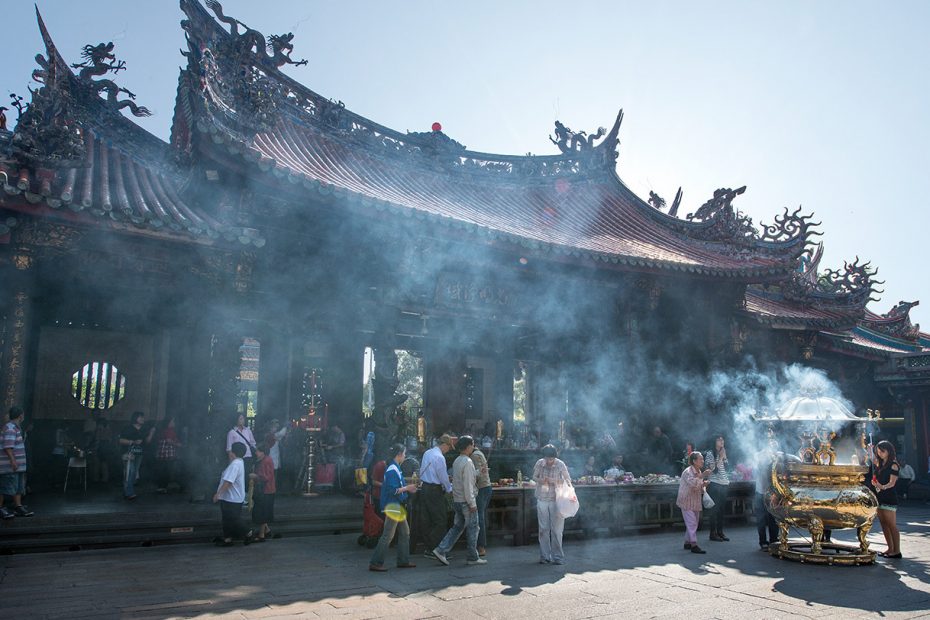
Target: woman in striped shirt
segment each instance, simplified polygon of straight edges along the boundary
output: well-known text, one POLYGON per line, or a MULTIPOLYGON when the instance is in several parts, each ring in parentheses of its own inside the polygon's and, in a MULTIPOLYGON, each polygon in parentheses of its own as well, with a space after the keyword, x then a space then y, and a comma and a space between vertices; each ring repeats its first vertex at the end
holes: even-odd
POLYGON ((725 505, 728 493, 729 479, 727 468, 728 463, 724 437, 717 434, 714 438, 714 449, 706 452, 704 459, 704 466, 709 473, 709 484, 707 490, 714 502, 714 506, 710 511, 709 517, 710 541, 730 541, 723 533, 723 522, 725 505))

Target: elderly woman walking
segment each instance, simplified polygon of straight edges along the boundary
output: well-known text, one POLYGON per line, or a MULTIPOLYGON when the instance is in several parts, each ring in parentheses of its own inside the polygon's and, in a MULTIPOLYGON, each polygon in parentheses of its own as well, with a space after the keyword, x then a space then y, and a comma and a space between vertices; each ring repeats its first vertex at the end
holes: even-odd
POLYGON ((695 553, 702 554, 707 553, 697 545, 696 533, 703 507, 702 502, 704 491, 708 483, 706 479, 710 472, 703 472, 704 459, 702 454, 698 451, 694 451, 688 457, 689 466, 681 473, 678 495, 676 504, 682 511, 686 527, 684 549, 695 553))

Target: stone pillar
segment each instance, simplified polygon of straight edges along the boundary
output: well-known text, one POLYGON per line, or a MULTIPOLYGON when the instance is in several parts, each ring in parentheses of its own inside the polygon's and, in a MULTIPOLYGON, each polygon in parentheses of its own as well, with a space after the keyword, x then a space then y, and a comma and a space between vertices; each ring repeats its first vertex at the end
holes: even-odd
POLYGON ((277 419, 282 425, 286 425, 290 417, 288 407, 288 394, 291 354, 290 339, 285 331, 271 328, 267 328, 259 337, 260 346, 259 409, 257 425, 265 429, 271 419, 277 419))
POLYGON ((512 432, 513 424, 513 404, 514 366, 516 362, 513 358, 513 353, 508 355, 500 354, 495 357, 495 370, 493 393, 493 417, 490 421, 496 425, 498 419, 503 420, 505 430, 508 434, 512 432))
POLYGON ((7 305, 8 309, 5 345, 0 381, 3 387, 3 414, 12 406, 25 406, 27 398, 26 374, 29 360, 30 342, 33 321, 34 257, 28 249, 19 248, 12 257, 12 263, 15 268, 9 282, 7 305))

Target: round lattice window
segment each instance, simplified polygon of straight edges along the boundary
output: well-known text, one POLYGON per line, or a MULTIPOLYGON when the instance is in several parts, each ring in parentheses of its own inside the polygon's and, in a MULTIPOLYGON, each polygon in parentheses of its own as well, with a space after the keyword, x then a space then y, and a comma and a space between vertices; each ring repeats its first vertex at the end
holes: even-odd
POLYGON ((116 366, 108 362, 89 362, 72 375, 71 394, 84 407, 91 409, 109 409, 125 396, 126 384, 126 379, 116 366))

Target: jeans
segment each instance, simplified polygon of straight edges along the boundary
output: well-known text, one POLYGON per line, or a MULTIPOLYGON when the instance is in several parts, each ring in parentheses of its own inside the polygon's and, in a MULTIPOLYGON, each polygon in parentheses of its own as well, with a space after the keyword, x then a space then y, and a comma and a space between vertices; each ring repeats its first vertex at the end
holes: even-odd
POLYGON ((764 495, 760 493, 755 494, 754 512, 756 516, 756 521, 758 534, 759 544, 764 545, 778 542, 778 526, 773 516, 768 511, 765 506, 764 499, 764 495))
POLYGON ((374 566, 383 566, 388 548, 396 533, 399 532, 397 547, 397 566, 409 564, 410 542, 410 528, 407 520, 397 521, 391 518, 385 518, 383 531, 370 561, 370 564, 374 566))
POLYGON ((142 459, 142 454, 133 454, 125 461, 124 468, 124 497, 131 497, 135 495, 134 486, 138 475, 142 459))
POLYGON ((444 555, 448 553, 458 540, 464 530, 467 536, 467 559, 473 561, 478 559, 477 544, 479 529, 477 512, 471 512, 467 503, 463 502, 453 502, 454 524, 436 548, 444 555))
POLYGON ((477 542, 477 547, 484 549, 487 544, 487 517, 486 519, 487 510, 492 494, 492 487, 488 486, 479 489, 476 500, 477 504, 479 532, 477 542))
POLYGON ((726 501, 728 494, 728 485, 711 482, 708 486, 707 490, 716 505, 709 511, 708 520, 709 529, 711 535, 723 535, 724 512, 726 507, 726 501))
POLYGON ((685 542, 693 545, 697 545, 696 534, 697 528, 700 521, 700 517, 701 511, 682 510, 682 512, 686 527, 685 542))
POLYGON ((562 541, 564 525, 564 519, 559 515, 555 500, 549 500, 537 499, 537 506, 540 552, 541 559, 552 562, 562 561, 564 557, 562 546, 562 541))

